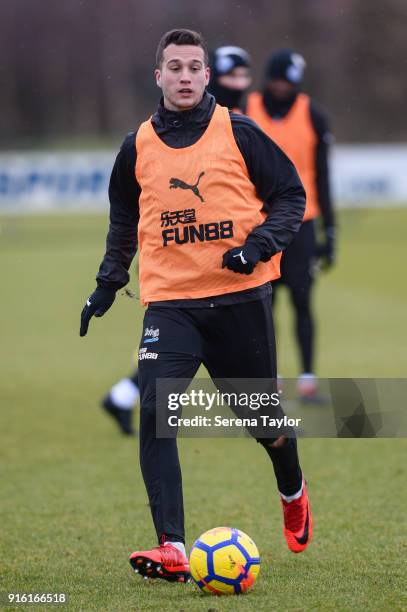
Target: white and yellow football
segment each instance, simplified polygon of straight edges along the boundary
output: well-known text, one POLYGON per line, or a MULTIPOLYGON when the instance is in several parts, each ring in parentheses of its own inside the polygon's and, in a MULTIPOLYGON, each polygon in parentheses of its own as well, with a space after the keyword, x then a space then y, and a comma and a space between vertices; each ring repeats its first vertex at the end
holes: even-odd
POLYGON ((225 527, 217 527, 202 534, 195 542, 192 548, 189 561, 191 575, 197 586, 205 592, 220 595, 242 594, 248 591, 253 585, 259 573, 260 567, 260 559, 257 547, 253 540, 243 532, 235 528, 225 527))

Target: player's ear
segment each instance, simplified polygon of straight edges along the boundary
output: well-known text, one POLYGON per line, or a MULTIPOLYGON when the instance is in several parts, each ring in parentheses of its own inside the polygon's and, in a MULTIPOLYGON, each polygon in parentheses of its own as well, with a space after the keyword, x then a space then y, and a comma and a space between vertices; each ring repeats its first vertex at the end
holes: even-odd
POLYGON ((210 69, 208 65, 205 69, 205 86, 207 86, 209 82, 210 78, 210 69))
POLYGON ((155 74, 156 82, 157 86, 161 88, 161 71, 159 69, 155 69, 155 74))

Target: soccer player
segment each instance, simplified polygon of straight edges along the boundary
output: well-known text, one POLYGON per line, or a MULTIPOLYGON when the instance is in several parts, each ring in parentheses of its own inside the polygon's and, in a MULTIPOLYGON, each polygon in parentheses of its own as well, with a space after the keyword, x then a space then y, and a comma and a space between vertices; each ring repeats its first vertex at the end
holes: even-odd
POLYGON ((243 96, 250 86, 252 81, 251 72, 251 62, 249 54, 242 48, 235 46, 228 45, 216 48, 212 53, 210 59, 210 80, 207 89, 215 98, 217 103, 230 109, 231 111, 241 113, 243 109, 243 96))
MULTIPOLYGON (((86 335, 91 317, 101 317, 112 305, 117 291, 129 281, 128 268, 139 244, 140 300, 148 306, 145 314, 139 354, 140 416, 140 462, 159 546, 132 554, 129 561, 136 571, 147 577, 183 582, 189 578, 189 567, 186 555, 181 471, 175 438, 161 438, 156 435, 157 411, 166 407, 157 404, 156 383, 157 378, 192 379, 202 362, 213 379, 276 378, 276 359, 269 282, 279 276, 279 252, 286 247, 300 227, 305 205, 305 194, 295 168, 281 150, 247 117, 232 114, 205 91, 209 78, 208 57, 202 35, 182 29, 166 32, 157 48, 155 78, 163 96, 154 115, 126 137, 114 164, 109 189, 111 208, 106 252, 97 276, 97 288, 88 299, 81 315, 80 336, 86 335)), ((306 487, 299 462, 295 436, 280 435, 273 438, 258 438, 273 465, 282 504, 285 536, 290 551, 301 552, 310 544, 312 521, 306 487)))
MULTIPOLYGON (((248 53, 240 47, 228 45, 219 47, 212 52, 210 59, 210 79, 207 89, 215 98, 217 103, 228 108, 234 112, 242 113, 242 98, 251 85, 252 80, 250 68, 250 58, 248 53)), ((138 373, 137 368, 131 375, 120 380, 112 387, 102 401, 102 405, 105 410, 117 423, 122 433, 128 435, 134 435, 133 420, 133 409, 139 398, 138 373)))
POLYGON ((314 277, 316 258, 321 258, 324 266, 331 266, 335 261, 335 223, 330 191, 328 167, 328 150, 331 136, 325 115, 310 97, 301 91, 305 62, 302 56, 287 49, 281 49, 271 55, 265 66, 265 84, 262 92, 254 92, 249 95, 246 112, 282 149, 295 165, 304 186, 307 196, 305 215, 300 231, 282 255, 281 266, 281 278, 273 284, 273 300, 280 283, 288 287, 295 312, 295 330, 300 352, 302 373, 298 380, 298 392, 303 401, 320 402, 324 399, 319 395, 314 370, 314 320, 312 312, 311 293, 314 277), (322 214, 325 242, 317 247, 314 222, 322 214))

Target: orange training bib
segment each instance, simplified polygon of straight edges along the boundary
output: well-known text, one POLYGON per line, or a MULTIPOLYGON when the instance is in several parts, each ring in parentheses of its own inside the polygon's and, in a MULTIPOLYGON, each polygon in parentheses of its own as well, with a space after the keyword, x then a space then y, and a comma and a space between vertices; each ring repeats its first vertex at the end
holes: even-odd
POLYGON ((156 134, 150 120, 141 124, 136 137, 137 160, 135 172, 141 188, 138 234, 141 302, 145 304, 154 301, 177 299, 194 299, 235 292, 255 287, 280 276, 279 265, 281 253, 276 254, 269 262, 259 262, 251 276, 239 275, 221 267, 223 254, 229 249, 243 244, 251 231, 265 220, 266 215, 262 210, 263 203, 256 195, 254 186, 250 181, 245 163, 234 138, 228 109, 217 105, 208 127, 201 138, 193 145, 179 149, 170 148, 156 134))
POLYGON ((255 92, 249 94, 246 114, 253 119, 274 142, 282 149, 295 165, 306 192, 306 208, 303 221, 320 216, 316 187, 316 176, 315 161, 317 138, 311 120, 309 107, 311 98, 304 94, 299 94, 288 114, 283 119, 273 119, 267 112, 264 106, 261 93, 255 92))

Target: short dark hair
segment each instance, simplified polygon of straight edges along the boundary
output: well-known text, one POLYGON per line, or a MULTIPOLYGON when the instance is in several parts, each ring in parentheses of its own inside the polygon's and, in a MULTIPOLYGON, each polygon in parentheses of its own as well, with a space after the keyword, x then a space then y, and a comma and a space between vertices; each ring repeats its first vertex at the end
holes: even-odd
POLYGON ((174 29, 165 33, 162 37, 158 45, 156 55, 156 67, 158 68, 161 66, 163 58, 163 50, 171 44, 180 45, 187 45, 198 46, 202 48, 204 52, 204 62, 206 67, 208 64, 208 52, 206 43, 201 33, 187 29, 174 29))

